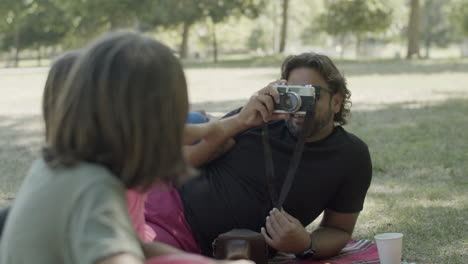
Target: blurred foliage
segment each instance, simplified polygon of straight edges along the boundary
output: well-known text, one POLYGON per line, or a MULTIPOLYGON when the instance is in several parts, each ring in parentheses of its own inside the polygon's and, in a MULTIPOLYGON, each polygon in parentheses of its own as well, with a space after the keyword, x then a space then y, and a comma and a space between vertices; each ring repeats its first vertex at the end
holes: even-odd
MULTIPOLYGON (((252 19, 257 17, 267 1, 263 0, 231 0, 227 1, 223 0, 204 0, 197 2, 204 4, 202 8, 206 17, 210 19, 212 23, 211 31, 212 35, 212 44, 214 57, 214 61, 217 62, 218 53, 219 45, 219 37, 216 32, 216 24, 225 21, 229 17, 237 17, 244 16, 252 19)), ((184 54, 185 51, 182 47, 181 54, 184 54)))
POLYGON ((258 27, 253 30, 252 30, 250 35, 248 39, 247 40, 247 47, 252 50, 254 50, 258 49, 262 50, 266 49, 267 45, 267 36, 264 30, 260 27, 258 27))
POLYGON ((0 27, 2 34, 0 46, 1 50, 8 50, 15 47, 16 66, 17 65, 18 53, 24 49, 40 49, 40 47, 54 45, 60 42, 67 33, 71 25, 71 21, 67 15, 64 15, 64 11, 54 4, 53 0, 16 1, 10 0, 2 0, 0 8, 0 17, 6 18, 0 22, 0 27))
MULTIPOLYGON (((169 45, 183 57, 196 58, 213 56, 218 48, 223 56, 232 53, 263 55, 274 55, 279 50, 282 7, 282 0, 91 0, 0 0, 0 50, 8 53, 10 57, 24 50, 38 50, 42 48, 50 54, 66 49, 81 47, 91 39, 105 32, 117 29, 135 30, 154 36, 169 45)), ((368 54, 366 48, 393 43, 402 46, 406 41, 409 9, 408 0, 292 0, 289 5, 287 35, 287 52, 297 52, 307 48, 321 50, 333 54, 355 44, 357 53, 368 54)), ((427 51, 432 47, 445 47, 462 39, 460 36, 468 36, 468 0, 422 0, 421 38, 427 51)))
POLYGON ((468 38, 468 0, 454 0, 454 4, 452 5, 451 14, 451 21, 455 26, 458 32, 459 33, 464 36, 468 38))
POLYGON ((201 8, 208 17, 215 23, 219 23, 223 21, 228 17, 233 16, 245 16, 249 18, 257 18, 266 3, 266 0, 205 0, 201 1, 196 1, 203 4, 201 8))
POLYGON ((356 47, 357 55, 360 51, 360 43, 363 37, 367 33, 378 33, 387 30, 391 24, 393 11, 391 7, 385 3, 387 1, 379 0, 337 0, 327 2, 326 8, 326 12, 320 15, 317 19, 318 28, 333 36, 338 36, 342 38, 350 34, 356 37, 356 47))
POLYGON ((370 32, 380 32, 385 30, 390 26, 392 19, 392 9, 387 5, 385 1, 379 0, 336 0, 334 1, 330 1, 326 7, 326 12, 319 16, 317 22, 324 31, 331 35, 338 35, 351 33, 354 34, 362 34, 370 32))
POLYGON ((435 0, 425 0, 423 8, 422 25, 422 38, 426 51, 425 57, 428 58, 430 55, 430 49, 433 44, 440 47, 446 47, 455 40, 455 31, 453 26, 451 25, 449 17, 450 17, 450 0, 445 1, 435 0))

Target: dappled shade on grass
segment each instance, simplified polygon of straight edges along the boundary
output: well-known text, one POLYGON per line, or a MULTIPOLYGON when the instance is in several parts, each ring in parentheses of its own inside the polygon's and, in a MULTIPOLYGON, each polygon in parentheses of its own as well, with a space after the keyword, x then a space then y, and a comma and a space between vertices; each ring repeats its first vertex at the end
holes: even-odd
POLYGON ((374 168, 374 176, 366 201, 365 208, 361 215, 355 233, 356 238, 372 238, 374 234, 386 232, 401 232, 405 234, 403 254, 406 259, 421 262, 448 263, 463 263, 468 259, 467 244, 468 231, 466 227, 468 216, 468 195, 466 191, 468 186, 468 163, 468 100, 454 99, 430 106, 422 105, 418 108, 406 108, 404 104, 396 104, 382 110, 355 112, 348 129, 362 138, 368 143, 372 156, 374 168))

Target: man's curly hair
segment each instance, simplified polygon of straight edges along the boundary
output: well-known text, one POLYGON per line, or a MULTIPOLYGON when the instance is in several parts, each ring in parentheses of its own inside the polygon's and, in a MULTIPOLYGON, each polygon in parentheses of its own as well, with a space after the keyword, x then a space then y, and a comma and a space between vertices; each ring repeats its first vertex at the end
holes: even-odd
POLYGON ((297 68, 307 67, 313 69, 319 73, 320 73, 334 94, 339 93, 343 95, 343 101, 339 112, 334 115, 334 122, 340 125, 344 125, 348 122, 346 118, 350 115, 351 100, 350 102, 351 93, 347 88, 346 81, 329 57, 311 52, 308 53, 303 53, 299 55, 292 55, 287 57, 283 62, 281 69, 281 78, 287 80, 291 71, 297 68))

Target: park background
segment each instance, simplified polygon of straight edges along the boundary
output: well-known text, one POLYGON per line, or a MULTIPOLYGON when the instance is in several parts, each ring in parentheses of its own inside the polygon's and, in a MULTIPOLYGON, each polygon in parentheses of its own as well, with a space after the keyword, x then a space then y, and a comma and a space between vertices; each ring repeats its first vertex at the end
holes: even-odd
POLYGON ((65 51, 82 47, 91 40, 106 32, 121 29, 143 32, 169 45, 183 62, 188 80, 191 109, 203 109, 216 117, 243 104, 253 92, 280 76, 279 66, 287 55, 313 51, 330 55, 347 79, 353 102, 352 116, 346 128, 360 137, 369 145, 373 162, 373 181, 353 236, 358 239, 372 239, 375 234, 385 232, 404 232, 403 256, 410 263, 468 263, 468 253, 468 57, 468 0, 166 0, 0 0, 0 208, 11 203, 32 161, 38 157, 43 141, 43 126, 40 109, 42 91, 50 62, 65 51))

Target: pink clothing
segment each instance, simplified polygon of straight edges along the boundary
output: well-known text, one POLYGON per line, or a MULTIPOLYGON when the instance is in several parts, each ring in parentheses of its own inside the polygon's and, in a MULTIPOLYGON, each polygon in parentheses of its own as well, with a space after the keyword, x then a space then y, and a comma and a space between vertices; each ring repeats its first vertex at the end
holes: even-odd
POLYGON ((161 184, 153 188, 148 194, 146 201, 145 215, 146 223, 153 229, 156 234, 156 238, 154 240, 168 244, 172 246, 191 253, 201 254, 201 250, 194 238, 192 231, 185 218, 183 205, 178 192, 170 183, 166 186, 161 184))
POLYGON ((129 215, 133 225, 140 239, 144 242, 152 242, 156 236, 155 232, 151 227, 146 224, 145 219, 145 204, 147 193, 141 193, 135 190, 127 190, 126 195, 128 206, 129 215))

